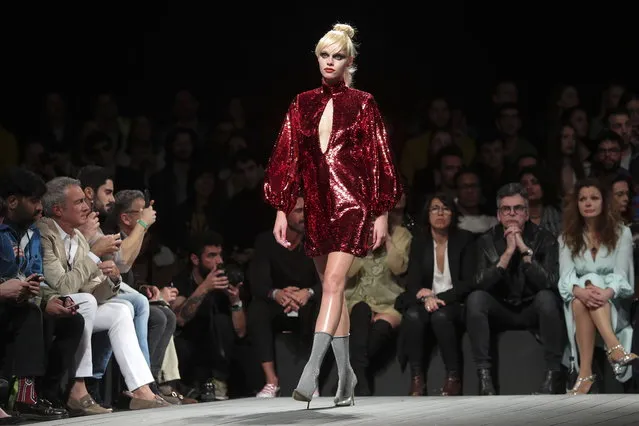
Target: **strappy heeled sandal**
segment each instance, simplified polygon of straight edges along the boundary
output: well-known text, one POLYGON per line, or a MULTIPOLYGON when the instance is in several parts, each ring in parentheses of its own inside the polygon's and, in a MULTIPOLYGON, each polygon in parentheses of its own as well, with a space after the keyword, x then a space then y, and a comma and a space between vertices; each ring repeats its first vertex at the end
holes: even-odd
POLYGON ((626 352, 624 348, 621 344, 619 344, 611 348, 606 351, 607 357, 616 376, 624 374, 624 367, 632 364, 634 367, 639 361, 639 357, 635 354, 626 352), (623 355, 620 359, 615 360, 612 356, 613 352, 618 351, 622 351, 623 355))
POLYGON ((593 389, 593 385, 595 384, 596 377, 595 373, 591 375, 586 377, 578 377, 572 389, 568 394, 575 395, 590 394, 593 389), (589 383, 588 388, 586 392, 580 391, 582 385, 589 383))

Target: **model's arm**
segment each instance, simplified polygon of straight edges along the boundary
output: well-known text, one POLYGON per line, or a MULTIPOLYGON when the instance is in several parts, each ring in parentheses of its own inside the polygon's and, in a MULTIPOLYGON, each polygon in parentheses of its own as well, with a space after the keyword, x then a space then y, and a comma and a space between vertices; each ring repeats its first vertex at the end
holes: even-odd
POLYGON ((267 165, 265 172, 263 189, 265 200, 277 210, 287 214, 292 210, 297 200, 300 188, 299 163, 298 135, 300 124, 300 116, 297 97, 290 105, 267 165))
POLYGON ((362 131, 370 165, 371 205, 372 214, 377 217, 392 210, 401 198, 402 190, 392 153, 389 146, 386 129, 377 105, 372 95, 364 105, 361 114, 361 121, 359 125, 362 131))

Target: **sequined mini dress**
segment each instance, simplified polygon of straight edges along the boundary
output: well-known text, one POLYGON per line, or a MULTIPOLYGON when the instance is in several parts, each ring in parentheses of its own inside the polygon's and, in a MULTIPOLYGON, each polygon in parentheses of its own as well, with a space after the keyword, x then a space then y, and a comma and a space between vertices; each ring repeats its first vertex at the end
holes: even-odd
POLYGON ((402 189, 394 159, 389 147, 386 129, 375 100, 371 94, 348 87, 343 82, 329 86, 324 80, 321 87, 297 95, 290 105, 266 168, 263 191, 265 200, 276 209, 289 214, 294 207, 299 196, 304 196, 305 230, 305 252, 310 257, 322 256, 332 252, 346 252, 358 257, 364 257, 371 248, 373 223, 378 216, 393 209, 401 197, 402 189), (330 99, 334 100, 332 129, 325 152, 321 150, 319 136, 319 122, 330 99))

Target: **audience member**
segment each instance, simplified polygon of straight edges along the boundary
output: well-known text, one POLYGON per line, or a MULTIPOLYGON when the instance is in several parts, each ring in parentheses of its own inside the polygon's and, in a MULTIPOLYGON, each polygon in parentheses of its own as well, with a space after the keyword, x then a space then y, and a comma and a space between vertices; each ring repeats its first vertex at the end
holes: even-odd
POLYGON ((560 300, 557 290, 558 276, 558 251, 556 238, 550 232, 530 222, 528 196, 524 188, 518 182, 504 185, 497 193, 497 205, 499 224, 488 231, 477 240, 477 261, 474 291, 468 296, 466 304, 467 311, 466 324, 479 377, 479 395, 492 395, 497 394, 492 379, 492 365, 490 351, 491 331, 514 329, 538 329, 544 348, 547 372, 546 377, 538 392, 545 394, 565 393, 565 381, 560 367, 565 345, 565 329, 560 300))

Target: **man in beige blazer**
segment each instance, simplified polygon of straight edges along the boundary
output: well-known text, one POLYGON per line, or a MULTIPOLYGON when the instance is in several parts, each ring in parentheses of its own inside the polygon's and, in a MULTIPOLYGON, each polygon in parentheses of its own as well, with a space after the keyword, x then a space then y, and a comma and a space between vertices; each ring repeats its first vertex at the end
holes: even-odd
POLYGON ((84 379, 93 375, 91 340, 91 335, 96 332, 107 331, 117 361, 131 396, 130 409, 137 409, 170 406, 167 402, 154 394, 148 386, 154 380, 138 344, 130 309, 126 305, 105 302, 117 294, 121 281, 120 272, 112 261, 102 262, 90 249, 86 240, 77 228, 85 223, 90 211, 79 181, 66 177, 59 177, 47 182, 47 192, 42 199, 44 217, 38 223, 42 241, 44 277, 49 287, 63 296, 70 296, 79 307, 79 313, 85 318, 85 332, 77 354, 76 384, 72 388, 68 406, 74 411, 86 413, 87 408, 97 406, 86 390, 84 379))

